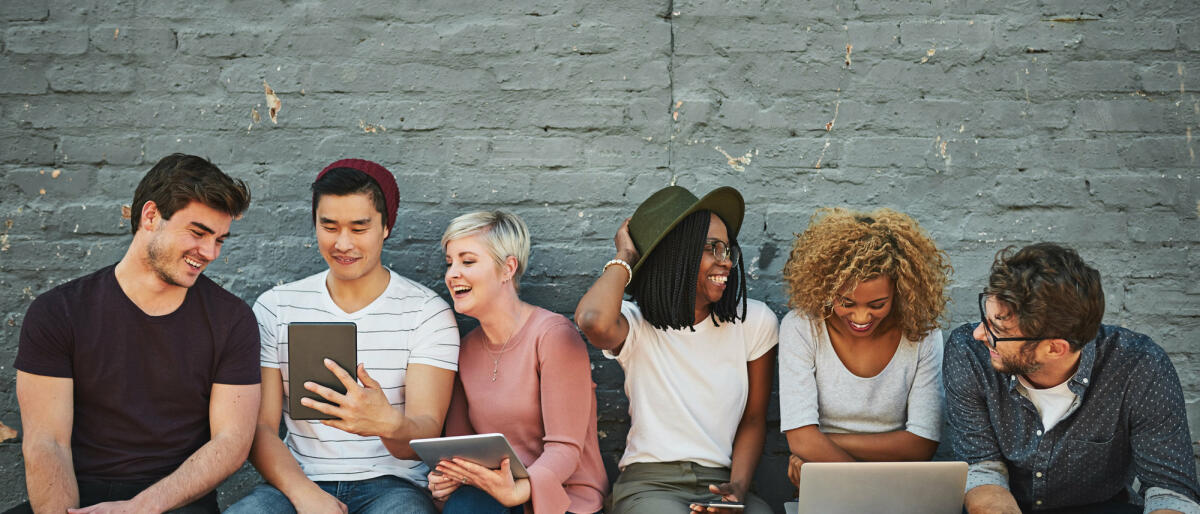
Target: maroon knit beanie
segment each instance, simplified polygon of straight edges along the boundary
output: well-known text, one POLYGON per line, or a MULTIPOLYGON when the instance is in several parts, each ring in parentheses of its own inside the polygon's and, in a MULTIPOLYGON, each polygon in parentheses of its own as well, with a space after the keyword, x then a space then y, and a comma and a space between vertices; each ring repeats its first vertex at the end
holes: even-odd
POLYGON ((371 161, 360 159, 343 159, 332 163, 326 167, 319 173, 314 182, 318 181, 330 170, 340 168, 347 168, 356 170, 366 174, 372 178, 379 187, 383 194, 386 210, 386 218, 385 223, 388 230, 388 238, 392 233, 397 214, 399 192, 393 174, 381 165, 371 161))

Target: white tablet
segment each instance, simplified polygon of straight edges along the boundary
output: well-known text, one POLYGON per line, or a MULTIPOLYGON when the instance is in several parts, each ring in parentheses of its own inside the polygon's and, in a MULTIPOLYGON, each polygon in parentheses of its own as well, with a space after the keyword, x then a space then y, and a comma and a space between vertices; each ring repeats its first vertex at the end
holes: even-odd
POLYGON ((431 470, 435 469, 439 461, 456 457, 468 460, 491 469, 499 469, 501 461, 507 456, 510 460, 510 469, 515 479, 529 478, 528 472, 504 436, 498 433, 490 433, 462 436, 419 439, 410 440, 410 446, 431 470))

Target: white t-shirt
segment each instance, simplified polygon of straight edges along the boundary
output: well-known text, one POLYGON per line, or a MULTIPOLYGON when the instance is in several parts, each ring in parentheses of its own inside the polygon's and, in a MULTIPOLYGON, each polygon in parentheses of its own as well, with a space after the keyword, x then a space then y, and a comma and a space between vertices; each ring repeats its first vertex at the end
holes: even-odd
POLYGON ((658 330, 645 320, 636 304, 624 301, 621 310, 631 328, 617 357, 605 351, 607 357, 616 359, 625 371, 625 392, 629 399, 630 429, 628 433, 625 452, 619 463, 622 469, 632 463, 687 461, 710 467, 730 468, 734 436, 747 402, 749 385, 746 362, 758 359, 777 344, 776 316, 760 301, 748 300, 746 321, 713 325, 712 319, 706 319, 689 330, 658 330))
POLYGON ((943 349, 942 334, 937 328, 918 343, 902 338, 892 358, 883 370, 873 377, 860 377, 849 371, 833 349, 825 322, 812 320, 796 310, 785 315, 780 328, 780 355, 779 364, 781 432, 817 423, 823 433, 879 433, 902 430, 933 441, 940 440, 944 403, 941 376, 943 349))
POLYGON ((1065 418, 1078 396, 1068 388, 1069 379, 1058 385, 1044 389, 1037 389, 1022 376, 1018 376, 1019 383, 1023 386, 1023 393, 1034 405, 1042 418, 1043 430, 1048 433, 1059 421, 1065 418))
POLYGON ((390 281, 385 291, 369 305, 353 313, 346 313, 334 303, 326 287, 327 270, 298 281, 275 287, 261 295, 253 306, 261 334, 260 366, 280 369, 283 381, 284 422, 288 433, 284 441, 309 479, 316 481, 357 481, 391 474, 423 486, 426 482, 427 467, 419 461, 397 459, 390 454, 378 437, 364 437, 326 426, 315 420, 293 420, 287 415, 288 401, 287 325, 292 322, 354 322, 357 327, 358 360, 364 364, 368 374, 379 382, 392 406, 404 406, 406 369, 411 364, 424 364, 457 371, 459 336, 454 316, 447 303, 429 289, 389 270, 390 281))

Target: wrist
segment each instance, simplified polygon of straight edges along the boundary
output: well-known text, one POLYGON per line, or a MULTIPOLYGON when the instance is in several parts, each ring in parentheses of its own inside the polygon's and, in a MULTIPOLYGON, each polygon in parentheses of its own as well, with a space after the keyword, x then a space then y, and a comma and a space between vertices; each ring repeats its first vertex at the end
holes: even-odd
POLYGON ((631 265, 635 264, 638 258, 636 251, 622 249, 617 251, 615 258, 625 261, 631 265))
POLYGON ((381 437, 398 441, 406 441, 409 439, 408 434, 409 430, 408 421, 404 413, 392 407, 391 412, 390 419, 386 420, 386 426, 389 428, 379 435, 381 437))
POLYGON ((129 501, 134 512, 147 512, 162 513, 167 511, 171 506, 162 503, 161 498, 157 498, 153 497, 149 494, 150 490, 144 490, 129 501))
POLYGON ((505 507, 515 507, 524 504, 530 500, 531 496, 530 479, 518 479, 513 485, 511 497, 501 502, 505 507))

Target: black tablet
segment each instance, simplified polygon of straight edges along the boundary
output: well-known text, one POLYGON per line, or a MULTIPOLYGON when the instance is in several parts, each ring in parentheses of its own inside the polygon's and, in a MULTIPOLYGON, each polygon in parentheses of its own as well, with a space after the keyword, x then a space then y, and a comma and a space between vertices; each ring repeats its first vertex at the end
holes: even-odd
POLYGON ((357 361, 357 339, 356 324, 348 322, 300 322, 288 324, 288 381, 290 394, 288 409, 290 417, 295 420, 337 419, 301 404, 301 398, 308 397, 320 402, 328 402, 320 396, 305 389, 304 382, 312 381, 342 393, 346 393, 346 388, 324 364, 324 359, 330 358, 354 377, 356 373, 357 361))

